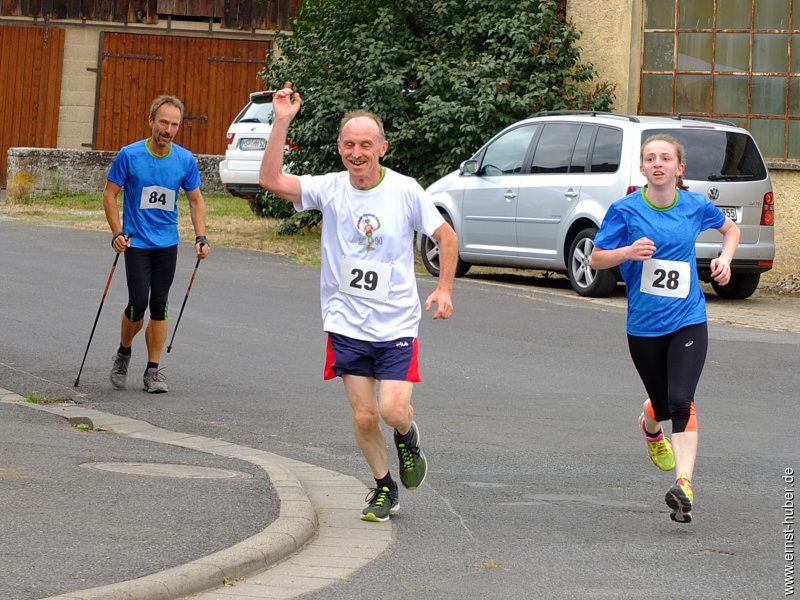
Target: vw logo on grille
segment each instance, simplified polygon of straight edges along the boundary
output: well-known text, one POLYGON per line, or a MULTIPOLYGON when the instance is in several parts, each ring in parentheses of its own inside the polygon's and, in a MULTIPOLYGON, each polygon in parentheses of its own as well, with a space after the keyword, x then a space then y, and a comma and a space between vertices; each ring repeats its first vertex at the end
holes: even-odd
POLYGON ((708 191, 708 198, 713 201, 714 201, 718 200, 719 196, 719 188, 715 187, 711 187, 708 191))

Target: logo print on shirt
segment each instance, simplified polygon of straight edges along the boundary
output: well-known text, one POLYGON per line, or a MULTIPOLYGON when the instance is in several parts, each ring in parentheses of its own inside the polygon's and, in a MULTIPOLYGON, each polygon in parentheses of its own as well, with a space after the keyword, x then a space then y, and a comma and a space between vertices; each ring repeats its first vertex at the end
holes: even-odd
POLYGON ((365 236, 359 240, 359 243, 365 244, 365 249, 368 251, 375 250, 375 245, 382 245, 382 237, 375 237, 374 233, 381 228, 380 221, 377 216, 371 213, 360 215, 357 225, 357 229, 365 236))

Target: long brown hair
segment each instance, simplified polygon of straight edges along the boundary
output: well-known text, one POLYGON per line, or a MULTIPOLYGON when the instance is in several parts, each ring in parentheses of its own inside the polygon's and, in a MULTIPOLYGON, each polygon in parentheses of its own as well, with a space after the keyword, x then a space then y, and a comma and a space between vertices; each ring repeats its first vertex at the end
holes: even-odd
MULTIPOLYGON (((643 143, 640 150, 640 162, 644 162, 644 148, 650 143, 654 141, 662 141, 671 144, 674 148, 677 160, 679 164, 685 164, 685 150, 681 143, 675 138, 667 134, 661 133, 650 135, 643 143)), ((688 190, 689 188, 683 181, 682 175, 676 175, 676 188, 683 190, 688 190)))

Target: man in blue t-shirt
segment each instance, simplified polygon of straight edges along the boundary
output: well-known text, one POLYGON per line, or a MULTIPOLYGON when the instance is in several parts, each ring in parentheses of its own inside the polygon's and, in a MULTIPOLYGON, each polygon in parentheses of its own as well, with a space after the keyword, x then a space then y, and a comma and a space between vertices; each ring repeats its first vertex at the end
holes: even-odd
POLYGON ((152 102, 149 117, 150 137, 122 148, 112 163, 103 194, 105 215, 112 232, 112 246, 117 253, 124 253, 129 299, 121 320, 120 346, 114 356, 110 379, 116 389, 125 389, 133 339, 143 326, 145 312, 149 305, 150 319, 145 332, 148 360, 143 379, 144 389, 150 393, 163 393, 168 391, 164 375, 159 369, 160 356, 168 335, 168 296, 175 272, 180 237, 178 231, 178 202, 180 190, 184 190, 189 202, 191 219, 195 232, 195 250, 199 259, 204 259, 210 250, 205 234, 205 204, 200 188, 201 180, 196 161, 192 153, 173 142, 183 118, 184 106, 175 96, 161 95, 152 102), (120 220, 117 196, 123 190, 123 216, 120 220))

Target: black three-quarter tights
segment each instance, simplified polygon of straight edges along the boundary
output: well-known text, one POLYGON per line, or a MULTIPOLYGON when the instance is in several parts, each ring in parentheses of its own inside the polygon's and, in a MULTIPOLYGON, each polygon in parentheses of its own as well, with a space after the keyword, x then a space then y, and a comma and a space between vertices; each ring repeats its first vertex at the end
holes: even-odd
POLYGON ((628 344, 632 359, 649 396, 658 422, 672 420, 672 433, 698 430, 694 409, 694 394, 705 364, 708 344, 707 326, 705 322, 685 327, 665 336, 653 337, 643 337, 628 335, 628 344))
POLYGON ((146 309, 149 303, 150 311, 150 319, 155 320, 167 320, 168 294, 174 278, 177 261, 177 245, 170 247, 155 249, 128 248, 124 253, 129 299, 129 303, 125 310, 125 315, 131 322, 136 322, 143 318, 146 309))

